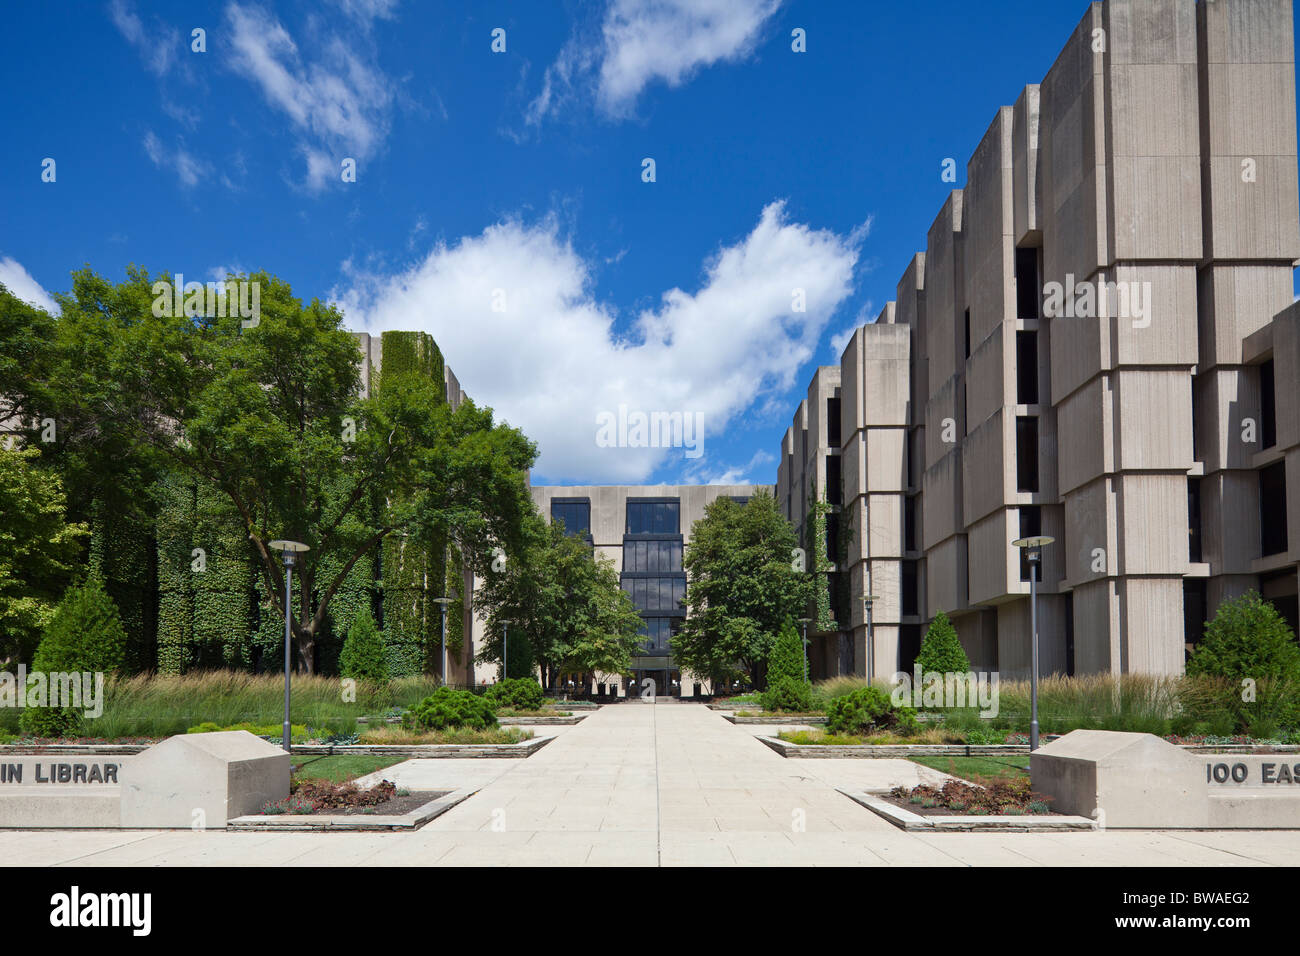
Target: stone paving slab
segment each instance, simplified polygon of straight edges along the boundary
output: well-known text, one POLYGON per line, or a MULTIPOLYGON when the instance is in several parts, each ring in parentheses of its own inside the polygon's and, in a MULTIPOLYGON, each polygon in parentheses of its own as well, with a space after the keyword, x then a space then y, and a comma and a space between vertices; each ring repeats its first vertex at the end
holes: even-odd
POLYGON ((414 759, 371 775, 367 780, 389 779, 408 789, 474 789, 478 792, 417 831, 400 833, 266 833, 163 831, 0 831, 0 860, 4 865, 301 866, 537 865, 916 866, 1300 866, 1300 832, 1126 831, 1063 833, 933 833, 901 831, 834 789, 870 790, 944 780, 945 775, 907 760, 890 759, 838 761, 782 758, 755 739, 751 728, 732 725, 703 705, 664 700, 657 703, 632 702, 598 710, 526 760, 414 759))

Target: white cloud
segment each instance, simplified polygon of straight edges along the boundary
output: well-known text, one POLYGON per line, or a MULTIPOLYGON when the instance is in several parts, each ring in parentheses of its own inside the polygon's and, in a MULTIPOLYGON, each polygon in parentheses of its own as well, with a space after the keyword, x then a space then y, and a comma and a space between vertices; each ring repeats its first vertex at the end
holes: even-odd
POLYGON ((847 345, 856 330, 863 325, 874 321, 873 302, 869 299, 859 310, 851 324, 831 336, 829 348, 836 363, 840 360, 847 345))
POLYGON ((16 297, 32 305, 42 309, 57 316, 61 311, 58 305, 46 291, 27 271, 21 264, 12 258, 0 256, 0 282, 16 297))
POLYGON ((721 471, 687 471, 684 478, 688 483, 718 485, 775 484, 775 474, 760 475, 756 480, 753 476, 758 468, 773 463, 777 460, 775 455, 767 451, 760 449, 754 453, 749 462, 743 466, 730 466, 721 471))
POLYGON ((336 0, 337 4, 343 12, 365 26, 369 26, 374 19, 394 19, 399 0, 336 0))
POLYGON ((741 60, 750 55, 764 26, 779 7, 782 0, 611 0, 600 28, 600 40, 594 44, 585 36, 577 33, 564 47, 556 61, 544 73, 542 89, 527 110, 527 120, 534 124, 578 95, 580 88, 592 86, 597 106, 609 116, 622 117, 630 113, 642 91, 652 82, 663 81, 673 88, 686 82, 699 70, 717 63, 741 60))
POLYGON ((152 131, 147 131, 142 144, 150 159, 157 167, 174 171, 182 184, 187 187, 193 187, 212 173, 210 164, 186 150, 182 142, 172 149, 166 148, 152 131))
POLYGON ((641 311, 620 335, 614 310, 596 299, 591 264, 578 256, 553 217, 531 226, 511 219, 450 244, 440 243, 418 265, 394 275, 370 272, 344 262, 345 285, 333 291, 354 329, 418 329, 432 333, 466 392, 539 442, 538 476, 551 481, 641 482, 662 464, 685 460, 683 449, 597 447, 596 416, 627 404, 630 411, 676 411, 703 416, 704 454, 692 467, 707 464, 711 438, 772 393, 789 389, 800 366, 812 357, 828 321, 851 292, 858 247, 851 238, 789 221, 782 202, 768 204, 751 232, 706 261, 701 287, 690 292, 674 287, 663 294, 657 307, 641 311), (793 289, 806 290, 806 312, 792 311, 793 289), (494 296, 505 303, 506 312, 493 312, 494 296))
POLYGON ((167 26, 156 21, 152 27, 146 28, 143 22, 126 0, 112 0, 109 6, 109 15, 118 30, 143 59, 147 68, 160 77, 165 75, 174 67, 176 52, 182 48, 182 38, 178 28, 167 26))
MULTIPOLYGON (((362 55, 334 34, 311 46, 321 54, 318 62, 305 62, 294 39, 276 18, 260 7, 230 3, 225 10, 232 48, 231 67, 259 87, 268 104, 287 116, 298 137, 298 147, 306 166, 306 186, 314 192, 323 189, 328 182, 339 182, 341 160, 352 157, 359 164, 377 153, 387 135, 392 101, 391 81, 362 55)), ((371 11, 387 11, 390 4, 361 4, 371 11)))

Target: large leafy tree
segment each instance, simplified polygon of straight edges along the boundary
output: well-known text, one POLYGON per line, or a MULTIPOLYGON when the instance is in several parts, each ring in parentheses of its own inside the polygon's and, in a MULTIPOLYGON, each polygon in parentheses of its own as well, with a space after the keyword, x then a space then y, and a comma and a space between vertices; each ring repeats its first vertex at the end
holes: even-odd
POLYGON ((0 424, 11 430, 27 427, 31 420, 42 408, 46 395, 43 383, 48 382, 55 334, 55 320, 51 315, 18 298, 0 282, 0 424))
POLYGON ((786 618, 799 618, 811 597, 812 578, 796 568, 797 537, 771 494, 760 492, 743 505, 721 496, 706 508, 705 516, 695 523, 683 562, 688 575, 687 601, 689 613, 680 632, 672 638, 673 656, 679 665, 718 681, 744 674, 754 686, 765 687, 768 660, 775 640, 786 618))
POLYGON ((488 634, 478 657, 483 662, 500 661, 503 625, 510 632, 510 674, 517 674, 517 638, 525 636, 532 660, 541 668, 543 684, 552 690, 560 673, 624 673, 630 666, 642 621, 629 596, 621 589, 614 563, 594 551, 583 539, 565 534, 561 524, 547 524, 535 511, 529 516, 519 550, 508 556, 503 569, 488 572, 477 604, 488 616, 488 634))
POLYGON ((65 503, 61 481, 56 474, 38 465, 36 449, 10 449, 0 440, 0 552, 0 661, 29 661, 41 632, 51 619, 59 596, 71 579, 79 558, 86 526, 65 521, 65 503))
POLYGON ((254 322, 236 315, 154 315, 153 280, 136 269, 116 286, 87 271, 74 276, 73 295, 62 298, 65 353, 82 346, 101 364, 94 381, 76 383, 76 406, 94 425, 100 446, 119 444, 146 451, 149 465, 177 470, 219 490, 239 518, 276 614, 285 614, 282 561, 269 542, 280 537, 301 541, 311 548, 294 569, 296 604, 290 617, 300 665, 311 672, 317 638, 327 625, 328 607, 358 560, 392 536, 453 538, 463 545, 474 568, 485 568, 495 545, 514 545, 523 516, 531 510, 525 478, 536 449, 518 430, 494 422, 492 411, 467 400, 453 410, 443 397, 443 382, 409 375, 362 398, 359 387, 360 353, 338 310, 315 299, 304 305, 284 282, 263 272, 240 278, 260 284, 260 314, 254 322), (84 341, 101 333, 107 348, 84 341))

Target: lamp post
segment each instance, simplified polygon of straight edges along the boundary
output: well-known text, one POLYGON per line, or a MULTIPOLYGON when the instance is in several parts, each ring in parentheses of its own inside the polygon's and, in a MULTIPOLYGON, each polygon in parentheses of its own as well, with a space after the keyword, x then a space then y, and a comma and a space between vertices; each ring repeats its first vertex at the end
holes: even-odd
POLYGON ((291 673, 291 606, 292 570, 296 562, 296 554, 308 551, 310 546, 299 542, 287 540, 274 540, 268 543, 271 549, 280 551, 285 569, 285 602, 284 696, 283 749, 289 753, 291 749, 290 697, 291 673))
POLYGON ((805 685, 808 683, 808 655, 807 650, 809 642, 807 636, 807 625, 812 619, 805 617, 797 620, 802 626, 803 664, 803 673, 805 685))
POLYGON ((1042 547, 1054 542, 1055 538, 1048 536, 1035 536, 1013 540, 1012 545, 1024 551, 1030 566, 1031 602, 1031 713, 1030 742, 1031 752, 1039 748, 1038 703, 1039 646, 1037 626, 1036 601, 1036 587, 1042 547))
POLYGON ((443 685, 448 685, 447 674, 446 624, 447 605, 452 603, 452 598, 444 596, 430 599, 435 603, 440 605, 441 611, 441 677, 443 685))
POLYGON ((863 598, 865 611, 867 647, 867 677, 869 684, 874 678, 874 639, 873 616, 873 606, 878 597, 872 594, 865 594, 863 598))

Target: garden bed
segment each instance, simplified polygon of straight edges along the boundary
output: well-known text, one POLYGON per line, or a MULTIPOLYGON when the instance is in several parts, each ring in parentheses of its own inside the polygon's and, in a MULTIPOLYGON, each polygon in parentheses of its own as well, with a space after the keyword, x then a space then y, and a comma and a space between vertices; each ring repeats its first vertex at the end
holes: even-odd
POLYGON ((1005 815, 1001 814, 977 815, 952 813, 924 814, 915 811, 915 807, 899 805, 889 799, 887 792, 852 791, 837 787, 838 791, 902 830, 936 832, 988 831, 1003 832, 1058 832, 1064 830, 1091 831, 1096 829, 1093 821, 1083 817, 1053 814, 1031 815, 1005 815))
POLYGON ((412 792, 406 796, 375 806, 375 812, 353 812, 339 811, 268 815, 264 814, 253 814, 231 819, 227 829, 249 831, 394 831, 417 829, 476 793, 472 787, 459 790, 412 792), (429 799, 416 800, 416 796, 429 799))
POLYGON ((828 721, 825 714, 817 713, 800 715, 780 712, 767 713, 755 711, 747 713, 724 714, 724 718, 733 724, 744 725, 771 725, 810 726, 823 725, 828 721))

